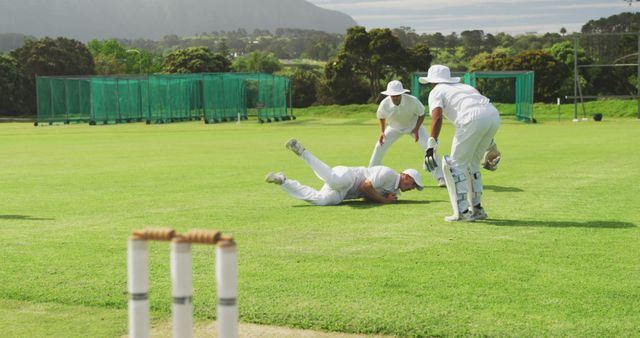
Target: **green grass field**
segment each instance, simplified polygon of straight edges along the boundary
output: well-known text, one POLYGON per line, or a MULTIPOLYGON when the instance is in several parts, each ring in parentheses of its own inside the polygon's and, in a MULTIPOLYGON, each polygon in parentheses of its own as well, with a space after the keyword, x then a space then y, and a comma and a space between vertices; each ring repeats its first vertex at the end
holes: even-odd
MULTIPOLYGON (((35 127, 25 123, 0 123, 0 228, 2 232, 0 283, 0 325, 4 337, 115 337, 127 334, 126 240, 132 230, 150 226, 172 227, 181 232, 192 228, 214 228, 235 236, 239 252, 239 304, 241 322, 344 332, 401 336, 632 337, 640 333, 640 213, 637 206, 640 193, 640 122, 632 118, 576 123, 552 120, 529 125, 505 119, 496 139, 504 156, 497 172, 483 172, 485 185, 484 204, 491 220, 453 225, 442 220, 451 211, 445 188, 436 188, 427 174, 425 191, 404 193, 399 204, 382 206, 355 201, 332 207, 314 207, 290 198, 276 186, 263 182, 266 172, 283 170, 288 176, 318 187, 322 185, 307 166, 282 146, 289 137, 297 137, 311 151, 330 165, 366 165, 379 131, 372 114, 349 118, 332 118, 303 114, 295 121, 260 125, 255 122, 208 125, 196 122, 161 125, 135 124, 91 127, 86 125, 35 127)), ((215 319, 214 250, 210 247, 194 246, 194 304, 197 321, 215 319)), ((166 325, 170 318, 169 246, 153 243, 151 247, 151 301, 153 325, 166 325)), ((385 164, 396 169, 420 166, 422 154, 409 137, 401 138, 385 157, 385 164)), ((442 134, 441 153, 449 149, 453 128, 447 121, 442 134)))

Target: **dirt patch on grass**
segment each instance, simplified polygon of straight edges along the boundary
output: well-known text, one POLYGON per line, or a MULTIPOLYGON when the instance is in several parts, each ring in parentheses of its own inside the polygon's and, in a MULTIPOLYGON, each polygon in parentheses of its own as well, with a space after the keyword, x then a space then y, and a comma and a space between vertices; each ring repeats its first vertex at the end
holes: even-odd
MULTIPOLYGON (((392 336, 383 336, 377 335, 373 336, 330 332, 296 329, 281 327, 241 323, 239 326, 239 337, 264 338, 361 338, 365 337, 388 338, 392 336)), ((217 337, 217 323, 210 323, 194 324, 194 337, 217 337)), ((172 336, 171 327, 171 322, 161 325, 157 325, 152 328, 151 337, 157 337, 168 338, 172 336)))

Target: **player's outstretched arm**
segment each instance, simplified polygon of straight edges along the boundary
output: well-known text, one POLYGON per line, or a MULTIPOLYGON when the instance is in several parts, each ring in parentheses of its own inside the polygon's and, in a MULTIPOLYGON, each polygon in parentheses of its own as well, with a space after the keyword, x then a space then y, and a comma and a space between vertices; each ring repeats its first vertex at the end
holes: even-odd
POLYGON ((395 194, 391 194, 383 195, 375 190, 370 180, 365 180, 358 189, 362 193, 364 200, 372 201, 385 204, 390 203, 394 203, 397 201, 397 197, 395 194))

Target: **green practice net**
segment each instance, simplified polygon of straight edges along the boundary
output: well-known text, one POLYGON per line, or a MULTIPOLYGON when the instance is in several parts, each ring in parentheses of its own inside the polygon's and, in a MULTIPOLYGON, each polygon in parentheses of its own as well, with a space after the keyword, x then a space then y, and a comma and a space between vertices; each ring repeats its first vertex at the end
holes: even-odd
POLYGON ((91 82, 90 78, 68 78, 50 77, 44 78, 38 78, 36 86, 37 96, 38 122, 51 123, 89 122, 91 118, 91 101, 90 96, 91 86, 91 82))
POLYGON ((226 73, 203 74, 204 98, 204 115, 205 123, 214 123, 237 120, 244 120, 248 118, 247 110, 246 87, 244 78, 241 75, 226 73))
POLYGON ((291 103, 291 92, 289 78, 267 74, 243 73, 229 73, 215 74, 204 74, 205 102, 205 123, 212 123, 244 119, 251 115, 257 116, 259 122, 266 122, 290 120, 295 118, 290 111, 291 103))
POLYGON ((165 123, 196 120, 201 118, 203 107, 203 95, 202 74, 186 74, 184 75, 150 75, 148 78, 148 106, 146 123, 165 123))
POLYGON ((146 97, 147 86, 145 79, 135 78, 120 78, 96 77, 91 79, 91 86, 90 96, 91 100, 90 109, 90 124, 102 123, 100 124, 114 123, 135 122, 144 120, 146 109, 143 101, 146 97))
MULTIPOLYGON (((488 97, 493 102, 513 104, 514 108, 514 112, 500 112, 503 114, 513 114, 517 120, 528 122, 533 121, 534 71, 497 71, 495 72, 484 72, 458 73, 452 72, 452 76, 457 76, 461 77, 463 82, 477 88, 483 95, 488 97)), ((412 73, 412 94, 420 99, 425 105, 428 104, 428 96, 431 86, 429 85, 421 85, 417 79, 428 75, 424 72, 412 73)))
POLYGON ((204 73, 202 74, 155 74, 143 77, 112 76, 70 77, 37 77, 38 115, 36 123, 55 123, 88 122, 92 124, 102 124, 144 121, 149 124, 154 123, 166 123, 204 119, 205 123, 213 123, 248 119, 249 115, 255 115, 261 123, 294 119, 291 109, 291 91, 289 78, 267 74, 241 73, 204 73))

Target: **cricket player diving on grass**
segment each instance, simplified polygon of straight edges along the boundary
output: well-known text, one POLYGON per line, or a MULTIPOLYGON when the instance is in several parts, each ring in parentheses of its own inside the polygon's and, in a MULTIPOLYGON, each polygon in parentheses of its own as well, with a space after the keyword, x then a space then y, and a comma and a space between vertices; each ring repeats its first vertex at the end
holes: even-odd
POLYGON ((480 164, 485 154, 492 146, 494 137, 500 125, 499 113, 487 97, 483 96, 473 87, 459 82, 459 78, 451 77, 449 68, 442 65, 434 65, 429 68, 427 76, 419 78, 420 83, 430 83, 434 85, 429 95, 428 103, 432 119, 431 132, 425 156, 425 165, 428 170, 435 170, 438 165, 436 161, 436 150, 442 125, 442 115, 451 120, 455 128, 450 157, 445 155, 442 160, 443 171, 453 210, 453 215, 444 218, 448 221, 472 221, 484 219, 488 217, 481 203, 483 188, 480 164))
MULTIPOLYGON (((422 149, 423 153, 427 150, 428 146, 427 142, 429 137, 423 125, 425 117, 425 108, 421 102, 414 96, 407 94, 408 90, 404 89, 400 81, 395 80, 388 83, 386 91, 380 93, 388 96, 380 102, 376 115, 379 121, 380 129, 380 134, 376 143, 370 160, 369 167, 377 166, 382 164, 382 160, 385 153, 397 139, 404 135, 411 135, 422 149)), ((432 172, 432 176, 439 186, 444 187, 445 183, 441 169, 438 165, 432 172)))
POLYGON ((319 190, 303 185, 297 181, 287 178, 282 172, 266 174, 265 182, 280 185, 282 189, 294 198, 316 205, 324 206, 340 204, 343 200, 364 198, 369 201, 381 203, 396 203, 399 193, 414 189, 423 190, 421 177, 416 169, 408 169, 399 174, 390 168, 384 166, 364 167, 353 167, 339 166, 332 168, 314 156, 296 139, 291 139, 284 145, 289 149, 304 160, 324 183, 323 187, 319 190))

